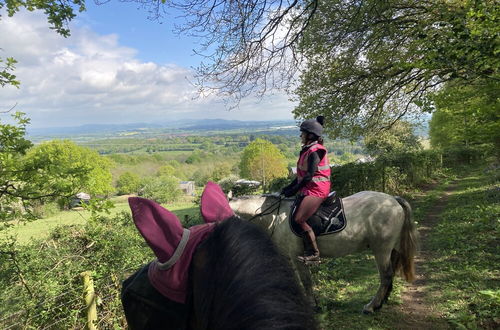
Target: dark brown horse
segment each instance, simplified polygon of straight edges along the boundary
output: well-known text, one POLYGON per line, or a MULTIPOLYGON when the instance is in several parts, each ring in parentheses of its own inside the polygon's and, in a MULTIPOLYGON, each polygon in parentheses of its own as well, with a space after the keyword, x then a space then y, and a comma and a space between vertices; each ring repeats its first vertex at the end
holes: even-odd
MULTIPOLYGON (((128 324, 131 329, 286 329, 316 329, 316 323, 310 306, 295 278, 293 271, 287 259, 279 253, 267 234, 255 225, 233 217, 217 223, 200 242, 196 244, 187 268, 187 287, 184 301, 160 293, 161 285, 155 284, 154 270, 165 265, 158 252, 158 241, 153 241, 149 236, 157 234, 157 229, 151 230, 146 223, 138 223, 137 217, 145 216, 143 211, 133 211, 134 219, 139 230, 153 250, 158 258, 138 271, 123 283, 122 300, 128 324)), ((192 227, 191 232, 197 233, 192 227)))

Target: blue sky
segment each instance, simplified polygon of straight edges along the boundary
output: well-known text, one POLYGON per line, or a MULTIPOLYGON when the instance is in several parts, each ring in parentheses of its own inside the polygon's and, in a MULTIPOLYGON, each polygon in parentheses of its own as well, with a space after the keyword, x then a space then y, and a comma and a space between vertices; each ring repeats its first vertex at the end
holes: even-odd
POLYGON ((97 6, 91 0, 87 5, 87 11, 82 13, 70 24, 71 36, 65 39, 48 28, 48 24, 43 14, 21 11, 11 18, 2 15, 0 22, 0 57, 12 56, 18 60, 16 74, 21 82, 21 88, 6 87, 0 89, 0 111, 16 105, 15 109, 27 113, 34 127, 75 126, 92 123, 106 124, 144 122, 163 122, 171 120, 189 118, 218 118, 244 120, 260 120, 293 119, 291 112, 294 106, 285 94, 276 94, 261 100, 251 98, 243 99, 239 109, 228 111, 221 100, 214 97, 201 97, 196 89, 188 81, 193 81, 192 68, 199 64, 200 58, 193 55, 193 49, 197 48, 197 40, 177 35, 172 32, 173 24, 177 19, 174 14, 165 18, 162 24, 148 19, 147 9, 138 9, 139 4, 113 1, 97 6))
POLYGON ((172 13, 160 21, 154 21, 148 18, 149 15, 146 9, 139 7, 139 4, 131 2, 119 2, 113 1, 99 5, 97 5, 91 0, 87 5, 87 10, 79 16, 76 23, 81 26, 87 25, 100 34, 107 34, 118 33, 121 44, 138 50, 137 58, 143 61, 150 61, 161 64, 172 63, 188 67, 196 66, 199 61, 199 57, 193 55, 193 50, 196 46, 197 40, 185 36, 181 36, 172 32, 174 29, 174 24, 180 20, 179 14, 172 13))

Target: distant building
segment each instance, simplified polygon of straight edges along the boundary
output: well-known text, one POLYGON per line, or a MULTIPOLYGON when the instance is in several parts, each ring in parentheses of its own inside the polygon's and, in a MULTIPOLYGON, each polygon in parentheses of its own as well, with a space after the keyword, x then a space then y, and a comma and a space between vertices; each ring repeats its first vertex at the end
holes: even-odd
POLYGON ((195 194, 195 182, 193 181, 181 181, 179 185, 179 187, 184 193, 186 195, 194 196, 195 194))
POLYGON ((243 179, 240 179, 235 182, 235 185, 245 186, 249 187, 256 188, 262 184, 258 181, 255 181, 243 179))
POLYGON ((81 206, 83 205, 81 204, 88 204, 91 198, 92 197, 88 194, 83 192, 79 192, 81 193, 78 193, 71 199, 70 204, 70 208, 81 206))
POLYGON ((373 162, 375 159, 373 157, 369 156, 366 156, 364 157, 359 158, 354 162, 359 163, 366 163, 373 162))

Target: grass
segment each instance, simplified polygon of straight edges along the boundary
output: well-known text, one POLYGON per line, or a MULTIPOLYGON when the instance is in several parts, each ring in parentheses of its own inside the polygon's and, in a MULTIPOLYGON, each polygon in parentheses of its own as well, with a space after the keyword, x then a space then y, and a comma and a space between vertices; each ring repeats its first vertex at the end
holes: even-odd
POLYGON ((430 260, 426 266, 428 272, 432 274, 431 288, 436 294, 432 296, 430 303, 435 305, 453 327, 464 329, 492 329, 500 327, 500 225, 500 188, 497 181, 492 180, 490 174, 477 172, 458 181, 458 187, 450 197, 445 211, 429 239, 429 248, 436 253, 436 258, 430 260))
MULTIPOLYGON (((59 226, 70 225, 83 225, 90 219, 90 212, 80 208, 76 208, 71 210, 59 212, 51 216, 33 221, 20 223, 12 227, 5 231, 5 235, 16 237, 19 244, 26 244, 35 239, 40 240, 46 238, 52 230, 59 226)), ((162 205, 176 214, 179 219, 185 223, 186 215, 189 222, 184 225, 189 226, 198 222, 200 217, 199 212, 199 208, 190 200, 186 199, 175 203, 167 205, 162 205)), ((111 199, 114 203, 115 207, 110 210, 110 217, 123 212, 131 213, 125 196, 119 196, 111 199)))
MULTIPOLYGON (((496 329, 500 327, 500 270, 499 250, 500 188, 497 181, 489 173, 477 172, 458 179, 458 188, 450 195, 446 209, 442 213, 438 224, 429 235, 426 247, 435 253, 425 266, 430 277, 428 280, 429 290, 426 303, 453 328, 462 329, 496 329)), ((395 279, 394 290, 387 304, 378 312, 370 316, 361 315, 361 310, 376 292, 379 281, 375 263, 371 254, 360 253, 352 256, 331 260, 313 270, 313 277, 320 310, 317 315, 322 329, 394 329, 409 323, 400 308, 402 303, 401 294, 404 282, 400 278, 395 279)), ((446 178, 440 178, 440 183, 433 185, 428 192, 415 192, 410 196, 404 196, 412 203, 414 218, 417 223, 423 219, 445 190, 457 177, 448 173, 446 178)))

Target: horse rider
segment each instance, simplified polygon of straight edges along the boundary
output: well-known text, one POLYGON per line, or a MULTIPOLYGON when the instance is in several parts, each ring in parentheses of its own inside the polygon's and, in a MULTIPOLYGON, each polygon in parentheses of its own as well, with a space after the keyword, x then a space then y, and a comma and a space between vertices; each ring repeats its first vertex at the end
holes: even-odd
POLYGON ((324 116, 319 116, 315 119, 305 120, 300 126, 302 147, 297 164, 297 177, 288 185, 280 193, 286 197, 290 197, 298 193, 302 200, 295 213, 294 219, 300 226, 303 229, 304 255, 297 258, 304 263, 319 263, 320 259, 320 253, 317 245, 315 233, 311 227, 306 221, 315 213, 321 204, 327 197, 330 191, 330 168, 326 149, 323 145, 323 137, 322 139, 324 116))

